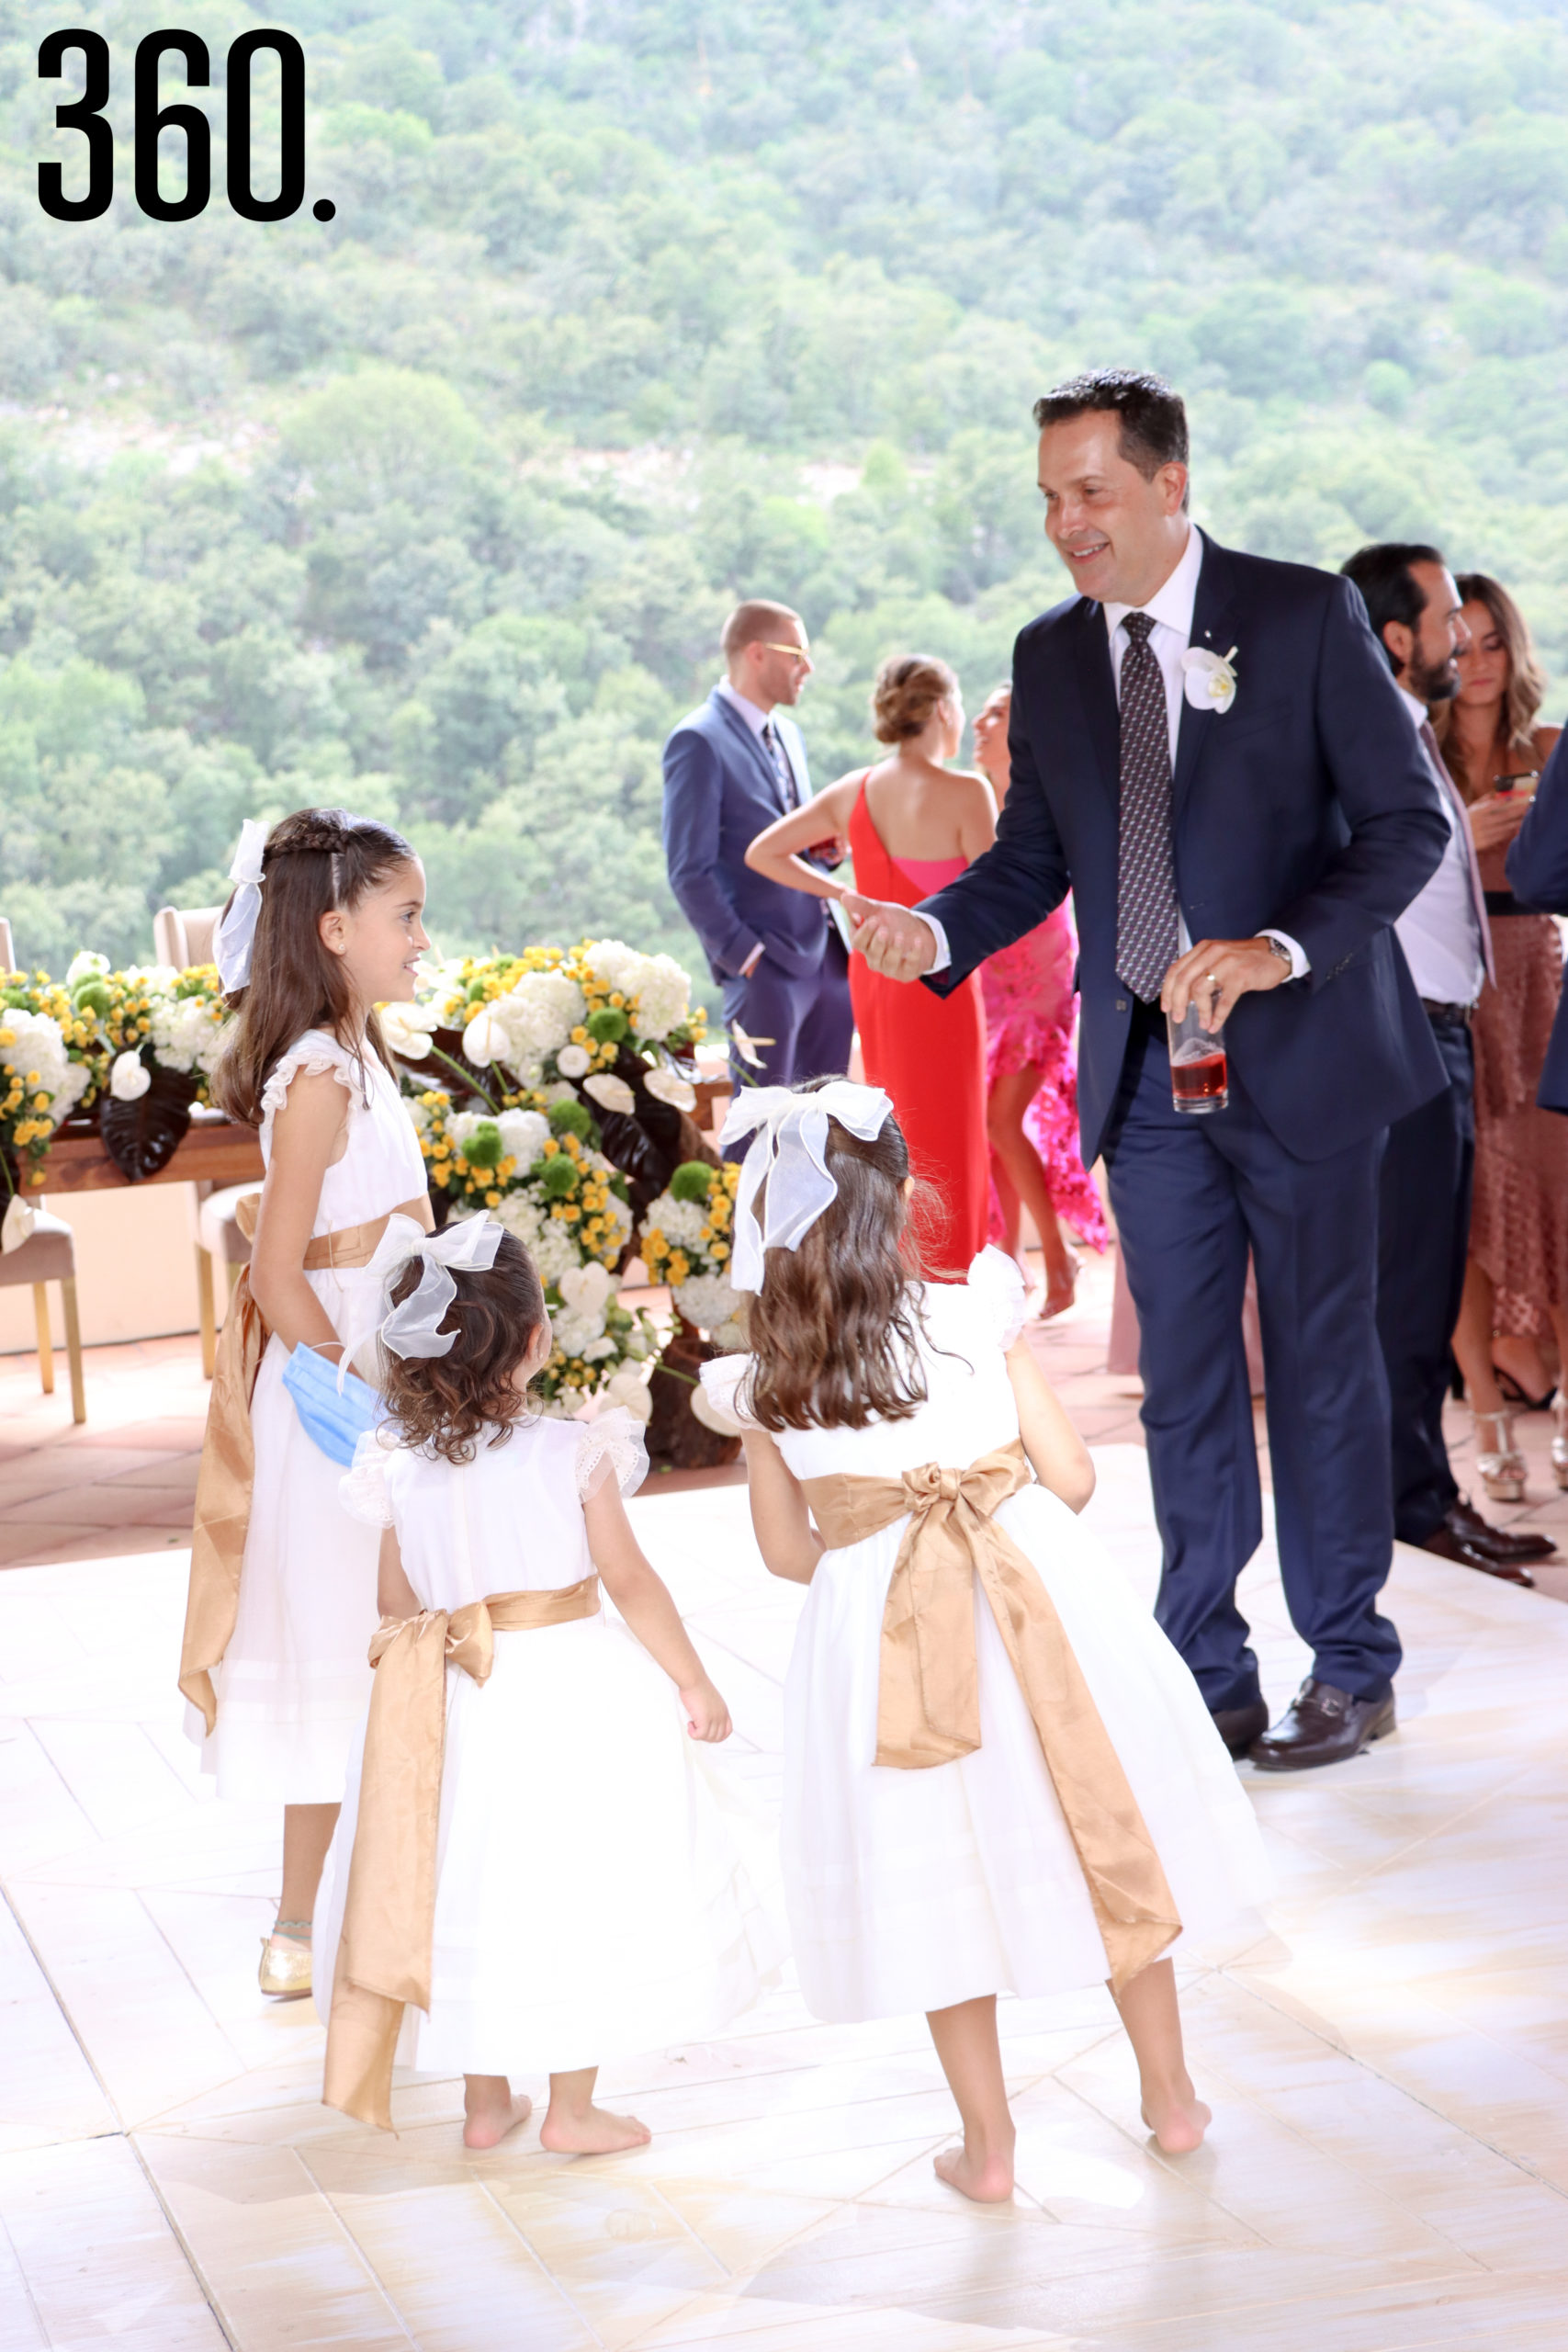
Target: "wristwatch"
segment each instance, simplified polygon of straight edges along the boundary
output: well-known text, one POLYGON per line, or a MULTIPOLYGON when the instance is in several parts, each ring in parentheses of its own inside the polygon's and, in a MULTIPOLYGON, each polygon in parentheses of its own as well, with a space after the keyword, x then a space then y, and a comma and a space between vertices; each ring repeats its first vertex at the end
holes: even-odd
POLYGON ((1273 935, 1267 935, 1267 943, 1272 951, 1284 964, 1288 974, 1293 974, 1294 967, 1294 959, 1289 947, 1280 937, 1273 935))

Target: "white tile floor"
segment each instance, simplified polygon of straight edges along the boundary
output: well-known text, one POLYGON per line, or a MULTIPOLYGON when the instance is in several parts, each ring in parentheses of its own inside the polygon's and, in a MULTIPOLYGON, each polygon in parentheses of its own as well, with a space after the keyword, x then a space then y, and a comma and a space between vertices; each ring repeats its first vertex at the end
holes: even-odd
MULTIPOLYGON (((1020 2132, 1020 2196, 1010 2211, 968 2209, 931 2176, 953 2119, 919 2019, 852 2029, 815 2027, 788 1990, 723 2041, 618 2068, 604 2088, 655 2127, 647 2152, 577 2165, 543 2154, 531 2130, 485 2159, 462 2154, 457 2085, 412 2083, 397 2093, 401 2137, 383 2141, 319 2106, 320 2030, 308 2005, 265 2005, 253 1969, 276 1885, 276 1817, 206 1799, 193 1778, 172 1686, 186 1562, 157 1555, 15 1570, 0 1578, 0 2335, 6 2352, 113 2343, 133 2352, 355 2346, 433 2352, 674 2352, 733 2345, 744 2352, 1562 2352, 1568 2340, 1568 1771, 1562 1736, 1568 1611, 1416 1554, 1399 1557, 1390 1598, 1407 1645, 1400 1736, 1352 1765, 1298 1781, 1249 1779, 1280 1874, 1267 1940, 1185 1970, 1193 2069, 1217 2112, 1211 2145, 1181 2164, 1153 2154, 1138 2124, 1134 2077, 1104 1994, 1005 2007, 1020 2132)), ((768 1797, 775 1783, 780 1680, 797 1596, 764 1578, 750 1546, 741 1490, 655 1496, 634 1506, 643 1539, 686 1608, 739 1724, 733 1766, 768 1797)), ((1156 1553, 1141 1451, 1108 1445, 1094 1511, 1130 1575, 1150 1590, 1156 1553)), ((1245 1580, 1272 1699, 1286 1697, 1303 1666, 1267 1554, 1245 1580)))

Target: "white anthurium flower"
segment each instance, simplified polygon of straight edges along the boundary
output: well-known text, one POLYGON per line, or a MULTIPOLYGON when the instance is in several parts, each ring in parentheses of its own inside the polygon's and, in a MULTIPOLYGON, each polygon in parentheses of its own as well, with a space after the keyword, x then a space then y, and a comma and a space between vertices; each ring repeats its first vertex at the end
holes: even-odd
POLYGON ((593 1262, 572 1270, 561 1277, 558 1286, 567 1306, 578 1314, 601 1316, 617 1286, 615 1278, 603 1263, 593 1262))
POLYGON ((635 1111, 636 1098, 632 1088, 626 1080, 612 1073, 600 1073, 585 1080, 583 1091, 604 1109, 611 1112, 629 1114, 635 1111))
POLYGON ((116 1100, 128 1102, 137 1100, 147 1092, 152 1083, 152 1076, 136 1051, 125 1051, 118 1055, 111 1067, 109 1091, 116 1100))
POLYGON ((1221 714, 1229 711, 1236 696, 1237 680, 1234 665, 1237 650, 1234 645, 1223 658, 1206 648, 1192 647, 1181 655, 1185 698, 1191 707, 1201 710, 1211 709, 1221 714))
POLYGON ((477 1068, 486 1068, 506 1053, 508 1042, 505 1026, 488 1005, 475 1012, 464 1030, 463 1047, 465 1057, 477 1068))
POLYGON ((672 1069, 661 1067, 649 1071, 643 1081, 647 1092, 656 1099, 684 1113, 690 1114, 695 1109, 696 1096, 694 1086, 672 1069))
POLYGON ((406 1002, 382 1004, 378 1013, 382 1035, 389 1051, 404 1059, 416 1060, 427 1057, 431 1050, 431 1035, 439 1023, 434 1008, 406 1002))
POLYGON ((32 1234, 37 1221, 35 1210, 17 1194, 12 1193, 0 1224, 0 1254, 4 1254, 20 1247, 32 1234))
POLYGON ((592 1057, 582 1046, 569 1043, 558 1050, 556 1057, 558 1071, 565 1079, 580 1079, 586 1075, 591 1067, 592 1057))
POLYGON ((652 1398, 645 1381, 636 1373, 624 1371, 614 1375, 607 1385, 604 1394, 606 1404, 626 1409, 639 1421, 647 1423, 652 1416, 652 1398))

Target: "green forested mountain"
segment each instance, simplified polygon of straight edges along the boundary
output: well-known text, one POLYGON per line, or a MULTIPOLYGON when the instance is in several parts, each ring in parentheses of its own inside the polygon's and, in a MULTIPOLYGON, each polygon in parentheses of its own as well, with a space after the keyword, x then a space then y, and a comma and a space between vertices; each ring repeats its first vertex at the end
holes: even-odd
MULTIPOLYGON (((1054 377, 1090 361, 1158 366, 1190 395, 1200 519, 1255 550, 1332 563, 1368 536, 1427 536, 1517 586, 1559 678, 1568 673, 1568 31, 1560 0, 959 0, 907 9, 877 0, 290 1, 273 17, 230 0, 78 12, 112 40, 119 194, 105 220, 64 226, 37 207, 36 161, 58 153, 78 189, 81 140, 51 128, 62 85, 37 80, 37 42, 63 12, 0 0, 0 891, 25 959, 56 967, 84 941, 121 958, 151 952, 150 909, 213 899, 240 817, 328 797, 400 818, 428 859, 435 933, 447 947, 604 931, 694 954, 664 886, 657 825, 661 735, 712 681, 716 623, 739 592, 777 594, 805 612, 821 656, 802 715, 820 781, 864 753, 869 673, 888 650, 942 651, 978 695, 1004 672, 1012 631, 1065 584, 1039 534, 1028 404, 1054 377), (141 32, 176 18, 211 45, 216 187, 222 188, 223 51, 248 25, 291 24, 310 59, 310 198, 331 197, 336 218, 256 227, 214 205, 186 224, 145 221, 130 203, 131 52, 141 32)), ((258 68, 255 185, 276 176, 276 77, 258 68)), ((165 140, 164 189, 181 185, 178 138, 165 140)))

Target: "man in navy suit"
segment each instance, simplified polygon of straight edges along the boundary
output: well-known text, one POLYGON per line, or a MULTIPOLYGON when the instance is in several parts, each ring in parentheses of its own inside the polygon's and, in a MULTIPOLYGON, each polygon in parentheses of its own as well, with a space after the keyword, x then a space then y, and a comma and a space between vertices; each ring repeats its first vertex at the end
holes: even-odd
MULTIPOLYGON (((1532 909, 1551 913, 1568 913, 1568 759, 1564 750, 1568 738, 1566 731, 1556 743, 1541 774, 1534 800, 1506 858, 1506 878, 1519 900, 1532 909)), ((1560 1001, 1536 1099, 1541 1108, 1568 1114, 1568 991, 1566 988, 1560 1001)))
MULTIPOLYGON (((805 751, 799 730, 783 709, 795 704, 812 667, 804 624, 789 607, 752 599, 731 612, 720 638, 728 673, 701 707, 678 724, 664 747, 664 842, 671 889, 704 946, 714 979, 721 984, 724 1022, 755 1040, 761 1077, 784 1084, 845 1071, 852 1034, 846 951, 823 902, 749 870, 744 854, 751 841, 779 817, 812 797, 805 751)), ((842 854, 834 843, 829 865, 842 854)))
POLYGON ((1268 1770, 1304 1769, 1346 1758, 1393 1726, 1398 1636, 1375 1606, 1392 1558, 1389 1405, 1376 1323, 1378 1165, 1388 1124, 1439 1091, 1443 1068, 1390 927, 1438 864, 1448 834, 1390 673, 1350 583, 1325 573, 1225 550, 1189 522, 1186 414, 1158 379, 1110 372, 1064 385, 1036 405, 1046 530, 1080 593, 1026 628, 1015 647, 1010 787, 993 849, 916 911, 851 900, 856 944, 877 968, 946 990, 1074 892, 1081 950, 1080 1117, 1085 1161, 1103 1154, 1142 1335, 1143 1412, 1164 1562, 1156 1615, 1191 1668, 1227 1746, 1268 1770), (1261 1537, 1260 1497, 1241 1312, 1249 1249, 1257 1270, 1279 1553, 1291 1619, 1314 1655, 1309 1678, 1272 1732, 1235 1583, 1261 1537), (1204 1117, 1174 1110, 1165 1023, 1192 998, 1227 1025, 1228 1105, 1204 1117))

